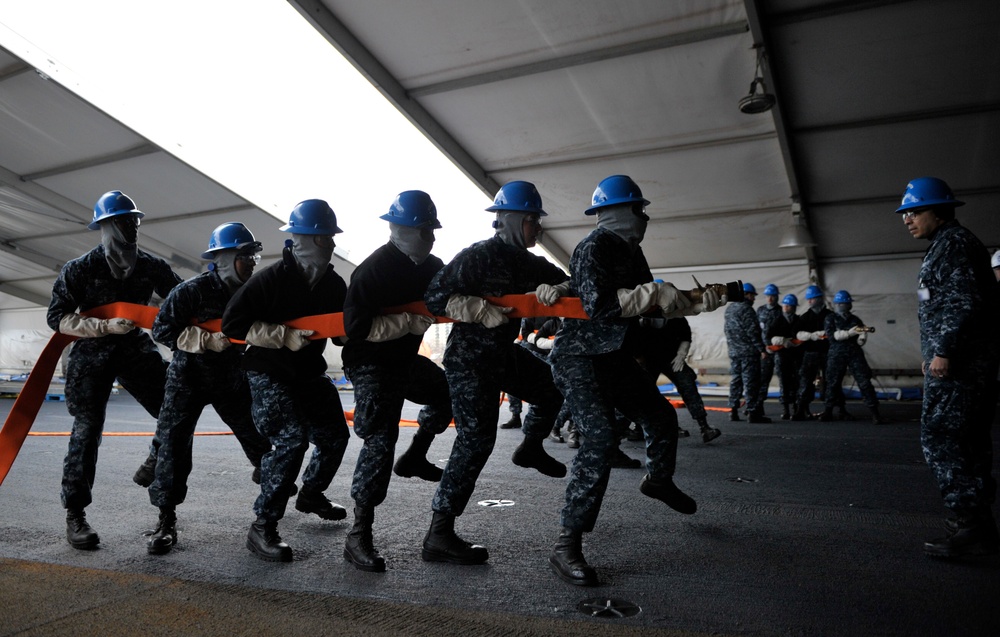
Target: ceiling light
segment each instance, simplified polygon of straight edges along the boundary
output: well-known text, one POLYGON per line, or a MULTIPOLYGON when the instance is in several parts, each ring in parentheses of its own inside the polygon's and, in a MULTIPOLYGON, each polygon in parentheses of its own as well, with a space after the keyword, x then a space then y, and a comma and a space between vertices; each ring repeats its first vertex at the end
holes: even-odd
POLYGON ((760 67, 763 54, 761 47, 756 47, 757 53, 757 62, 755 72, 755 76, 752 81, 750 87, 749 94, 740 99, 738 106, 740 111, 747 114, 756 114, 765 112, 771 109, 775 105, 776 101, 775 96, 767 92, 766 85, 762 76, 760 67), (760 89, 759 93, 756 91, 760 89))
POLYGON ((800 213, 800 204, 793 204, 792 209, 792 217, 791 222, 782 235, 778 247, 781 248, 803 248, 815 246, 817 245, 805 223, 804 217, 800 213))

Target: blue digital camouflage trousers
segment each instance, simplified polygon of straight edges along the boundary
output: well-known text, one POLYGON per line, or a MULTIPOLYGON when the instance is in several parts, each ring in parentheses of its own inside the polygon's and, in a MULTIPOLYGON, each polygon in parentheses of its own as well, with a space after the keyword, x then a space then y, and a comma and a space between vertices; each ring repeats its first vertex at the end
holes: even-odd
POLYGON ((571 408, 573 421, 581 437, 581 445, 572 463, 561 519, 562 527, 587 532, 592 531, 600 511, 610 473, 610 458, 619 443, 614 428, 616 408, 629 420, 641 426, 645 434, 646 468, 653 481, 671 480, 675 470, 678 432, 677 416, 673 406, 660 393, 648 374, 630 354, 620 351, 591 356, 560 355, 558 349, 550 357, 555 381, 571 408))
POLYGON ((456 429, 456 438, 443 476, 432 502, 432 511, 458 516, 462 514, 472 495, 477 480, 496 443, 501 391, 516 395, 532 406, 523 422, 522 431, 525 437, 543 439, 550 434, 564 399, 554 385, 549 365, 522 347, 512 344, 497 352, 487 360, 463 350, 463 343, 451 342, 445 356, 445 371, 450 389, 456 429))
POLYGON ((68 509, 83 509, 91 503, 98 456, 106 414, 106 408, 115 379, 156 419, 163 399, 166 363, 147 334, 141 333, 79 340, 74 343, 68 358, 65 391, 68 411, 74 419, 64 463, 61 493, 62 505, 68 509))
POLYGON ((938 483, 946 508, 960 515, 987 514, 995 499, 997 484, 992 475, 993 453, 991 430, 997 399, 997 360, 993 358, 977 360, 962 366, 953 362, 947 378, 936 378, 926 373, 924 380, 924 394, 921 421, 921 443, 924 456, 938 483))
POLYGON ((806 409, 815 397, 817 376, 822 373, 824 377, 824 383, 826 383, 825 375, 827 362, 827 351, 805 351, 802 356, 799 373, 800 375, 798 405, 801 409, 806 409))
POLYGON ((825 377, 826 388, 825 395, 825 405, 828 410, 846 404, 842 388, 842 383, 849 368, 862 396, 865 405, 870 409, 877 409, 878 403, 876 391, 872 383, 872 372, 863 352, 859 346, 847 346, 843 347, 831 347, 827 356, 827 363, 825 377))
POLYGON ((779 386, 779 397, 781 390, 781 375, 780 370, 776 370, 777 362, 777 357, 774 353, 770 353, 761 360, 759 403, 762 407, 768 396, 770 383, 776 371, 778 372, 779 386))
POLYGON ((282 518, 309 444, 314 444, 313 453, 302 476, 302 489, 321 493, 329 486, 341 463, 349 440, 349 433, 339 395, 331 379, 324 375, 290 383, 282 382, 263 372, 248 371, 247 376, 251 390, 253 419, 259 432, 270 441, 274 449, 262 457, 261 464, 261 491, 254 505, 254 513, 270 521, 276 521, 282 518))
POLYGON ((191 360, 181 365, 178 357, 191 358, 196 355, 175 352, 175 360, 168 368, 163 405, 158 419, 156 436, 157 460, 154 480, 148 489, 151 504, 159 507, 183 504, 188 489, 187 481, 192 469, 192 451, 195 428, 205 407, 211 404, 221 419, 233 432, 252 466, 259 467, 263 456, 271 449, 270 443, 257 431, 251 413, 251 395, 245 376, 239 368, 204 370, 198 368, 197 361, 191 360), (190 373, 192 368, 198 371, 214 371, 215 373, 190 373))
POLYGON ((780 375, 781 387, 781 404, 790 406, 794 405, 798 399, 800 374, 799 373, 802 357, 801 353, 793 347, 789 347, 776 352, 776 369, 780 375))
POLYGON ((686 363, 679 372, 675 371, 668 365, 663 373, 675 386, 688 412, 696 421, 707 418, 707 414, 697 386, 697 373, 686 363))
POLYGON ((730 373, 729 408, 739 408, 741 398, 745 393, 747 411, 756 412, 759 408, 760 390, 761 355, 756 351, 754 354, 746 356, 731 356, 730 373))
POLYGON ((425 357, 417 356, 409 368, 398 368, 385 365, 358 365, 347 369, 347 375, 353 384, 355 396, 354 433, 364 440, 354 472, 351 495, 358 507, 373 508, 381 504, 386 496, 391 477, 395 446, 398 439, 401 414, 405 399, 424 406, 418 414, 418 428, 432 438, 447 429, 453 416, 448 384, 443 370, 425 357))

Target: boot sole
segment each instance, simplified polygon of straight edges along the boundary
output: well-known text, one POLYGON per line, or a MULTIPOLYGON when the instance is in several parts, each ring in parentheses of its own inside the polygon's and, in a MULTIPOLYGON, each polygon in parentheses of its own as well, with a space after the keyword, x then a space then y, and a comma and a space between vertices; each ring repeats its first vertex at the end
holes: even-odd
POLYGON ((559 567, 554 559, 550 557, 548 561, 551 569, 559 578, 568 583, 577 586, 599 586, 599 580, 595 574, 593 578, 575 578, 563 572, 559 567))
POLYGON ((462 565, 480 565, 485 564, 488 560, 488 554, 481 559, 465 559, 459 558, 443 553, 423 548, 421 555, 423 561, 447 563, 462 565))
POLYGON ((297 511, 309 514, 314 514, 324 520, 335 521, 346 519, 347 515, 346 509, 338 509, 334 508, 329 511, 322 512, 318 510, 299 506, 297 501, 295 507, 297 511))
POLYGON ((249 540, 247 540, 246 545, 250 552, 260 559, 272 562, 292 562, 292 555, 290 550, 286 556, 285 552, 278 556, 270 556, 259 552, 249 540))
POLYGON ((533 469, 546 476, 556 478, 564 478, 567 474, 567 469, 564 465, 553 459, 555 463, 552 467, 552 471, 547 471, 542 467, 532 464, 520 462, 516 457, 512 457, 512 463, 523 468, 533 469))
POLYGON ((98 538, 97 540, 84 542, 69 542, 72 548, 79 550, 93 550, 97 549, 100 542, 98 538))
POLYGON ((354 560, 349 552, 346 548, 343 553, 343 557, 348 561, 354 565, 357 569, 368 572, 386 572, 386 566, 384 560, 380 560, 379 562, 372 564, 364 564, 354 560))
POLYGON ((171 543, 164 545, 155 545, 151 543, 148 543, 147 548, 148 555, 162 555, 170 552, 177 541, 175 536, 173 537, 171 543))

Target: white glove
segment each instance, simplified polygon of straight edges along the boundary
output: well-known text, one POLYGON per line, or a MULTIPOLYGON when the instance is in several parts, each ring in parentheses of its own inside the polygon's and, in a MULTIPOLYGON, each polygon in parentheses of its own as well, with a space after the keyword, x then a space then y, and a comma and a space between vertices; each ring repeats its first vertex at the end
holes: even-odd
POLYGON ((540 303, 546 306, 551 306, 561 297, 566 296, 570 290, 570 281, 569 280, 554 286, 543 283, 538 286, 535 293, 540 303))
POLYGON ((712 312, 725 303, 720 297, 714 289, 706 288, 702 293, 702 301, 699 303, 694 305, 689 309, 695 314, 702 312, 712 312))
POLYGON ((446 306, 445 315, 458 321, 469 323, 481 323, 484 327, 492 329, 508 322, 507 314, 513 311, 513 308, 493 305, 481 297, 460 295, 456 294, 450 297, 446 306))
POLYGON ((397 339, 410 333, 409 317, 409 313, 404 312, 399 314, 380 315, 373 317, 371 328, 366 340, 370 342, 383 342, 397 339))
POLYGON ((848 340, 851 336, 857 336, 857 333, 855 333, 851 330, 836 330, 834 333, 834 338, 838 341, 844 341, 848 340))
POLYGON ((638 316, 649 310, 652 307, 657 304, 657 296, 658 284, 650 282, 637 286, 633 289, 622 288, 617 290, 617 295, 619 303, 621 307, 621 317, 626 318, 638 316))
POLYGON ((270 349, 278 349, 285 347, 293 351, 299 351, 310 342, 307 337, 315 333, 311 330, 305 330, 289 327, 279 324, 273 324, 260 321, 253 323, 245 339, 247 344, 270 349))
POLYGON ((857 338, 857 342, 859 346, 864 346, 866 342, 868 337, 868 333, 860 333, 857 338))
POLYGON ((102 319, 87 317, 74 313, 70 313, 63 316, 59 324, 59 332, 64 334, 81 337, 100 337, 111 334, 125 334, 135 329, 135 323, 131 320, 122 318, 102 319))
POLYGON ((537 339, 534 344, 539 350, 547 351, 553 349, 554 339, 550 338, 543 338, 541 339, 537 339))
POLYGON ((796 338, 801 341, 809 341, 816 340, 813 332, 801 331, 796 333, 796 338))
POLYGON ((527 343, 534 345, 536 344, 537 337, 537 333, 533 332, 532 333, 528 335, 526 339, 527 343))
POLYGON ((819 341, 817 340, 821 340, 825 337, 826 333, 825 330, 817 330, 819 331, 812 332, 812 340, 819 341))
MULTIPOLYGON (((661 312, 665 317, 669 314, 676 314, 678 312, 682 312, 686 314, 691 307, 691 301, 678 290, 672 283, 666 283, 657 284, 657 290, 656 305, 660 307, 661 312)), ((717 294, 714 298, 715 305, 712 309, 718 308, 718 298, 717 294)))
POLYGON ((774 336, 771 340, 771 344, 775 346, 783 346, 784 344, 785 338, 781 336, 774 336))
POLYGON ((434 317, 426 315, 413 313, 408 313, 408 317, 409 333, 415 335, 422 335, 436 322, 434 317))
POLYGON ((188 326, 182 330, 177 339, 176 345, 178 350, 193 354, 202 354, 208 351, 221 352, 232 345, 231 341, 221 332, 211 332, 196 326, 188 326))
POLYGON ((683 368, 690 349, 691 343, 687 341, 683 341, 679 345, 677 353, 672 362, 671 365, 674 372, 680 372, 683 368))

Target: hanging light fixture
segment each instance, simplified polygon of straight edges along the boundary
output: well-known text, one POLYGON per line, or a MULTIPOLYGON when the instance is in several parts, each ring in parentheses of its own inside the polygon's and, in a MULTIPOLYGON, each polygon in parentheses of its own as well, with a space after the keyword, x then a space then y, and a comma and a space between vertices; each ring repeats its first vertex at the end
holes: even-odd
POLYGON ((778 248, 802 248, 816 246, 817 244, 810 232, 801 213, 801 204, 797 202, 792 204, 792 217, 790 225, 786 228, 781 237, 778 248))
POLYGON ((763 51, 761 46, 755 46, 757 57, 755 75, 750 86, 749 94, 740 99, 738 106, 740 111, 747 114, 757 114, 765 112, 771 109, 775 105, 776 100, 775 96, 767 92, 767 88, 761 73, 761 61, 763 57, 763 51), (761 91, 758 93, 758 87, 761 91))

